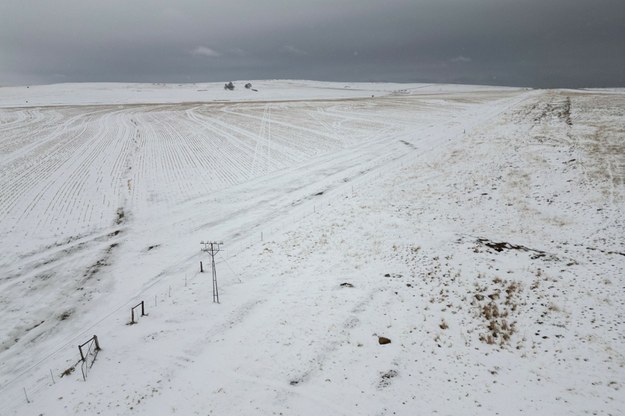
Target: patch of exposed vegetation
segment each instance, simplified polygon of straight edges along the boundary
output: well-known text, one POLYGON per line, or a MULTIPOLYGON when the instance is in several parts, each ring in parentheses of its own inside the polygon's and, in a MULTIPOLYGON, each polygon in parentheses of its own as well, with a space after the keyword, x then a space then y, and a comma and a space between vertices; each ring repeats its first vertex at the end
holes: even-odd
MULTIPOLYGON (((559 260, 555 255, 549 254, 544 251, 527 247, 522 245, 514 244, 507 242, 495 242, 485 238, 478 238, 476 242, 480 245, 485 246, 497 252, 502 252, 505 250, 515 250, 532 253, 530 257, 533 259, 537 259, 542 258, 546 260, 556 261, 559 260)), ((478 248, 474 248, 474 252, 479 252, 478 248)))
POLYGON ((73 313, 74 311, 71 309, 69 309, 60 314, 58 318, 61 321, 67 320, 73 313))
POLYGON ((60 374, 61 379, 62 377, 71 375, 75 370, 75 366, 71 366, 60 374))
POLYGON ((483 322, 482 331, 479 336, 480 341, 490 345, 498 345, 502 347, 510 344, 511 337, 516 331, 516 323, 513 319, 518 310, 519 304, 519 295, 521 288, 520 282, 512 281, 507 281, 497 277, 492 281, 493 285, 483 286, 476 282, 476 288, 471 305, 475 307, 477 317, 483 322))
POLYGON ((116 214, 115 224, 119 225, 123 223, 125 219, 125 213, 123 208, 121 207, 117 209, 116 214))
POLYGON ((388 387, 391 383, 393 378, 397 377, 399 373, 395 370, 391 369, 390 371, 384 372, 380 374, 380 380, 378 384, 378 388, 383 388, 388 387))

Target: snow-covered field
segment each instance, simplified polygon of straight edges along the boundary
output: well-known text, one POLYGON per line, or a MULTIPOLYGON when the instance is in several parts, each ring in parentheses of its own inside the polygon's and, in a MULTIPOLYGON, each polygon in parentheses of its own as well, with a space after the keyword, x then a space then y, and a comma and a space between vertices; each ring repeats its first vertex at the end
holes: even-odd
POLYGON ((624 414, 625 397, 625 91, 538 90, 422 84, 339 84, 298 81, 252 81, 255 90, 224 91, 222 84, 173 85, 85 84, 0 88, 0 415, 150 414, 337 415, 494 414, 624 414), (216 260, 221 304, 213 303, 209 256, 200 251, 202 240, 224 241, 216 260), (82 365, 77 346, 96 334, 101 347, 95 360, 82 365), (144 300, 147 314, 130 326, 130 308, 144 300))

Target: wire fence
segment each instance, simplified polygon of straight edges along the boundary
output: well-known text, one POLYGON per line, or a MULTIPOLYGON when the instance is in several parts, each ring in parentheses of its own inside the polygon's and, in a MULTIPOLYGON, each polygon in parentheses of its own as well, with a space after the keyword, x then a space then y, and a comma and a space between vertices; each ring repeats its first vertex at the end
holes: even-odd
MULTIPOLYGON (((145 288, 131 298, 115 307, 108 313, 100 317, 83 329, 54 347, 46 354, 0 386, 0 393, 4 396, 0 403, 0 414, 12 414, 25 403, 35 402, 42 391, 69 377, 80 362, 82 378, 85 383, 99 351, 94 342, 90 342, 84 358, 74 362, 76 356, 75 347, 77 340, 85 337, 89 332, 93 333, 99 326, 135 304, 139 298, 148 299, 154 298, 154 307, 158 307, 158 299, 164 300, 186 286, 199 275, 198 262, 194 261, 193 256, 183 261, 189 265, 183 279, 179 279, 181 273, 173 274, 179 278, 174 281, 169 273, 161 273, 145 288), (168 284, 166 292, 164 283, 166 279, 168 284), (21 393, 22 389, 24 398, 20 399, 21 393), (189 272, 196 267, 196 272, 189 272), (55 381, 55 374, 59 377, 55 381)), ((251 229, 245 226, 235 233, 236 237, 226 244, 216 265, 225 265, 240 284, 244 282, 244 274, 236 270, 229 261, 255 247, 261 245, 277 235, 282 235, 287 231, 297 227, 301 221, 323 212, 324 208, 336 200, 356 196, 359 184, 368 183, 382 179, 382 173, 372 170, 349 181, 344 180, 332 188, 314 192, 309 199, 301 201, 295 212, 285 217, 272 219, 261 226, 257 225, 251 229)), ((395 161, 405 157, 397 157, 395 161)))

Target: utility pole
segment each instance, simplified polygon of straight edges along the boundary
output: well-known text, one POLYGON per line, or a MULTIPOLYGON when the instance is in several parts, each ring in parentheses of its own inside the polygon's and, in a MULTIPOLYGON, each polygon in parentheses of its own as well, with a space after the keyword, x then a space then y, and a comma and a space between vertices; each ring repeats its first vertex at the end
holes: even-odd
POLYGON ((206 242, 202 241, 199 243, 205 247, 200 250, 206 252, 211 256, 212 264, 213 291, 213 303, 219 303, 219 295, 218 290, 216 269, 215 260, 215 255, 222 250, 219 246, 223 245, 223 242, 206 242))

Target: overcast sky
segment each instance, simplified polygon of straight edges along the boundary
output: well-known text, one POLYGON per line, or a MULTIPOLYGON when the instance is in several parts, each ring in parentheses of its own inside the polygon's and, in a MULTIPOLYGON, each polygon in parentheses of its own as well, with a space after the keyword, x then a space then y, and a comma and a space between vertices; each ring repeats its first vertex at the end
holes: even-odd
POLYGON ((625 87, 625 0, 207 0, 0 0, 0 85, 93 81, 164 82, 203 82, 276 78, 351 81, 443 82, 540 87, 625 87))

